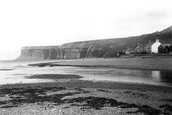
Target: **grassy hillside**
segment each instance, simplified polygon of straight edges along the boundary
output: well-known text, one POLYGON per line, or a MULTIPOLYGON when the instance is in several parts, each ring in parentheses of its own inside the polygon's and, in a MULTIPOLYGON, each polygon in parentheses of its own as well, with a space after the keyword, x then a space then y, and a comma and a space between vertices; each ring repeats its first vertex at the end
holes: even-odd
POLYGON ((139 44, 138 43, 144 46, 150 41, 154 42, 157 39, 159 39, 161 43, 168 43, 172 44, 172 26, 162 31, 149 34, 147 34, 139 36, 123 38, 116 38, 112 39, 96 40, 88 41, 76 42, 64 44, 59 47, 62 48, 83 48, 88 49, 87 52, 87 57, 89 57, 89 53, 91 53, 91 57, 112 57, 117 56, 115 55, 123 50, 127 50, 126 49, 131 47, 135 47, 139 44))

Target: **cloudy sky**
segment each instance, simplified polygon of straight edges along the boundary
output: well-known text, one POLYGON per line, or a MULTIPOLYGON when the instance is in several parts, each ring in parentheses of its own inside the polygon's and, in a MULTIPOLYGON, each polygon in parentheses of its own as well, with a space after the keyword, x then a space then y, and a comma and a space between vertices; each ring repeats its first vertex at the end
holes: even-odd
POLYGON ((152 32, 159 31, 168 27, 172 25, 172 0, 1 0, 0 3, 0 60, 13 59, 18 58, 22 46, 58 45, 69 42, 78 41, 98 39, 116 38, 139 35, 152 32))

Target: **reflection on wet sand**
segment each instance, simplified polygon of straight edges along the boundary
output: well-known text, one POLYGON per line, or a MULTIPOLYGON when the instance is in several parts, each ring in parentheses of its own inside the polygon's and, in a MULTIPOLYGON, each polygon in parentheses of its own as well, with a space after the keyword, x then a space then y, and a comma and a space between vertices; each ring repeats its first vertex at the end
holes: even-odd
MULTIPOLYGON (((21 67, 17 65, 26 65, 28 64, 19 63, 15 63, 15 65, 10 67, 15 69, 10 71, 4 70, 0 70, 0 84, 23 83, 43 82, 48 82, 53 80, 51 79, 43 79, 44 77, 41 79, 29 79, 24 77, 27 76, 38 75, 42 74, 53 77, 52 74, 60 74, 77 75, 82 76, 81 80, 85 80, 102 81, 114 81, 121 82, 140 83, 159 85, 172 86, 172 79, 171 74, 172 76, 172 71, 153 71, 149 70, 133 69, 123 69, 100 67, 84 67, 64 66, 52 66, 54 67, 48 66, 43 67, 35 66, 23 66, 21 67)), ((10 68, 4 64, 5 65, 1 65, 0 69, 4 69, 10 68)))
POLYGON ((161 81, 161 78, 160 71, 152 71, 152 75, 153 79, 155 79, 157 81, 161 81))
POLYGON ((152 75, 153 79, 155 79, 157 81, 169 83, 172 83, 172 72, 170 71, 152 71, 152 75))

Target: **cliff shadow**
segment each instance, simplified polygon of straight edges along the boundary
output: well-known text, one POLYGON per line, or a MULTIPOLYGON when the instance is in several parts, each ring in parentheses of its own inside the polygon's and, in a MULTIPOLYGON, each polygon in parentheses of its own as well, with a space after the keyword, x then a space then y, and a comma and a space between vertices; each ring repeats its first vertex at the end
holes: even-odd
POLYGON ((57 54, 58 54, 56 49, 52 49, 50 53, 50 59, 57 59, 57 54))
POLYGON ((50 53, 49 49, 43 49, 43 57, 44 59, 48 59, 49 57, 49 51, 50 53))

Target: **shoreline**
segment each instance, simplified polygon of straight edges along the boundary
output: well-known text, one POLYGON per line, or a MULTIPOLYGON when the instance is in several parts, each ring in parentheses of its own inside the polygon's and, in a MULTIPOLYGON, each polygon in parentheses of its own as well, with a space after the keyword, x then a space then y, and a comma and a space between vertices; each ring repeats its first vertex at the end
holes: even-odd
POLYGON ((30 84, 51 84, 49 83, 55 84, 57 82, 64 82, 78 80, 76 81, 89 82, 98 83, 100 82, 106 84, 106 83, 111 84, 113 85, 114 83, 124 85, 133 85, 144 86, 146 85, 152 87, 152 86, 159 87, 163 87, 172 88, 172 86, 167 83, 161 84, 152 83, 144 82, 146 83, 141 82, 137 82, 121 81, 109 80, 87 79, 87 78, 80 75, 78 75, 73 73, 71 74, 36 74, 28 75, 24 76, 24 79, 31 79, 44 80, 44 81, 40 81, 31 83, 23 82, 18 83, 14 83, 0 84, 0 88, 4 86, 8 86, 9 85, 13 86, 18 85, 22 85, 22 86, 30 84), (46 80, 52 80, 50 81, 45 81, 46 80))
POLYGON ((136 57, 134 58, 111 58, 107 59, 102 58, 82 59, 75 59, 66 61, 62 60, 57 60, 57 62, 54 60, 51 61, 53 62, 38 63, 40 62, 36 63, 28 64, 28 66, 36 66, 41 67, 48 66, 52 67, 57 66, 65 66, 82 67, 93 67, 108 68, 125 69, 145 70, 158 71, 172 71, 172 63, 168 63, 171 62, 172 62, 172 58, 146 58, 136 57))
MULTIPOLYGON (((143 115, 141 114, 154 115, 168 115, 172 114, 172 87, 155 85, 151 84, 137 83, 126 82, 108 81, 86 80, 80 80, 81 76, 76 75, 64 74, 37 74, 30 76, 26 76, 26 78, 37 79, 50 79, 55 80, 55 82, 39 83, 25 83, 0 85, 0 114, 10 114, 14 115, 23 114, 30 115, 28 114, 44 115, 48 115, 63 114, 67 115, 76 114, 83 114, 88 115, 93 114, 102 115, 124 114, 128 115, 133 114, 143 115)), ((126 67, 133 69, 135 67, 142 67, 139 65, 143 64, 143 68, 149 66, 148 63, 151 65, 148 69, 153 68, 153 69, 162 68, 168 61, 172 60, 171 58, 165 61, 161 59, 154 60, 144 59, 135 59, 97 59, 79 60, 61 61, 57 61, 42 63, 35 63, 30 66, 36 66, 40 67, 49 66, 51 67, 56 66, 69 66, 67 65, 76 66, 85 66, 94 67, 95 64, 98 67, 102 66, 103 67, 107 66, 112 67, 120 65, 123 69, 126 67), (150 64, 154 64, 159 63, 155 66, 150 64), (161 66, 159 65, 164 64, 161 66)), ((164 71, 168 71, 167 68, 171 70, 172 64, 168 64, 164 71)))
MULTIPOLYGON (((10 84, 6 84, 0 85, 0 89, 9 88, 14 88, 31 87, 40 86, 44 87, 59 86, 64 86, 64 85, 68 87, 79 87, 77 86, 92 88, 108 88, 112 89, 118 87, 120 89, 124 89, 122 88, 129 89, 133 89, 137 87, 137 89, 151 90, 168 92, 172 93, 172 87, 168 86, 164 86, 151 84, 141 83, 126 82, 116 81, 107 81, 91 80, 86 80, 74 79, 62 78, 64 79, 59 79, 53 82, 46 82, 30 83, 20 83, 10 84), (86 84, 92 84, 87 86, 86 84), (65 81, 60 81, 63 80, 65 81)), ((33 79, 35 78, 30 78, 33 79)))

